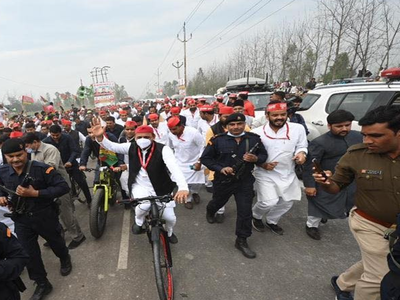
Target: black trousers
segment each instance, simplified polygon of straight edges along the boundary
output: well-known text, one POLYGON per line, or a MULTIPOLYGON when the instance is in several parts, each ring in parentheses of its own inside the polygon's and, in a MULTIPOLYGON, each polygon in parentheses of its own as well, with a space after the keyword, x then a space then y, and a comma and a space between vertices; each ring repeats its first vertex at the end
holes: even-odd
POLYGON ((381 300, 400 300, 400 274, 398 274, 392 271, 389 272, 389 273, 385 275, 381 283, 381 300))
POLYGON ((6 283, 4 282, 0 282, 0 299, 3 300, 19 300, 21 299, 20 294, 17 288, 10 282, 6 283))
POLYGON ((80 187, 85 196, 87 203, 91 203, 92 198, 91 195, 86 179, 82 171, 80 171, 78 167, 74 166, 72 167, 67 169, 68 174, 71 176, 80 187))
POLYGON ((252 202, 254 194, 253 189, 253 177, 241 180, 227 183, 223 183, 213 180, 213 187, 214 191, 212 200, 207 204, 207 212, 213 215, 222 207, 226 204, 231 196, 234 195, 237 208, 236 231, 237 237, 244 238, 250 237, 252 232, 252 202))
POLYGON ((27 265, 28 274, 30 279, 35 281, 38 283, 42 283, 47 279, 47 274, 42 260, 40 248, 38 242, 38 235, 45 239, 56 256, 61 259, 66 259, 69 252, 61 233, 62 229, 58 217, 56 210, 51 206, 36 213, 23 214, 13 218, 15 225, 15 231, 22 245, 29 255, 30 259, 27 265))

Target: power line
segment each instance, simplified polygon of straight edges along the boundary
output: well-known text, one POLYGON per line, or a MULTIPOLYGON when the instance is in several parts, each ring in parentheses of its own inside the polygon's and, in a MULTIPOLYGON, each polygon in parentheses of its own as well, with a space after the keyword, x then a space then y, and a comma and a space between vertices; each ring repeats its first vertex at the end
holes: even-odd
POLYGON ((199 23, 199 24, 192 32, 192 33, 198 29, 213 13, 222 5, 225 0, 222 0, 207 16, 204 20, 203 18, 203 21, 199 23))
POLYGON ((239 36, 251 29, 258 25, 276 13, 282 10, 297 0, 293 0, 291 1, 282 7, 268 15, 266 17, 262 19, 258 22, 246 29, 240 33, 236 35, 227 41, 207 51, 202 54, 198 55, 197 56, 192 59, 194 59, 209 53, 222 46, 228 43, 239 36))
POLYGON ((260 0, 252 6, 245 12, 242 14, 227 26, 225 28, 215 35, 204 44, 194 51, 193 54, 194 54, 200 51, 200 49, 207 47, 207 45, 211 43, 214 39, 220 35, 231 26, 245 15, 260 3, 265 0, 260 0))
POLYGON ((189 15, 186 19, 185 22, 187 24, 197 11, 201 5, 202 5, 205 0, 200 0, 196 6, 189 15))

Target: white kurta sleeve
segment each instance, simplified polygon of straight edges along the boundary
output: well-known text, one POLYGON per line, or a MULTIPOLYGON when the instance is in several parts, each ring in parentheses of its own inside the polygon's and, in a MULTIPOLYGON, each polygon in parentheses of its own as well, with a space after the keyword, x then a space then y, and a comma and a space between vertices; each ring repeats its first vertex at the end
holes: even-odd
POLYGON ((303 126, 301 125, 299 125, 303 128, 299 128, 302 130, 297 130, 298 137, 298 141, 296 145, 295 151, 295 155, 299 153, 300 152, 308 153, 308 143, 306 133, 303 126))
POLYGON ((173 153, 172 149, 167 146, 164 146, 162 151, 162 155, 164 162, 166 165, 170 173, 172 174, 172 178, 176 183, 178 187, 178 190, 184 190, 188 191, 189 190, 188 185, 183 174, 176 161, 176 159, 173 153))
POLYGON ((102 141, 100 142, 96 139, 97 142, 104 148, 108 150, 112 151, 116 153, 123 154, 128 154, 130 149, 131 143, 121 143, 123 144, 116 143, 111 141, 105 137, 104 137, 102 141))
POLYGON ((203 137, 200 133, 201 132, 196 131, 194 135, 194 137, 193 142, 195 143, 199 150, 198 157, 199 160, 205 148, 205 141, 203 137))
POLYGON ((80 142, 84 144, 86 139, 86 138, 82 133, 78 131, 79 135, 79 138, 80 142))

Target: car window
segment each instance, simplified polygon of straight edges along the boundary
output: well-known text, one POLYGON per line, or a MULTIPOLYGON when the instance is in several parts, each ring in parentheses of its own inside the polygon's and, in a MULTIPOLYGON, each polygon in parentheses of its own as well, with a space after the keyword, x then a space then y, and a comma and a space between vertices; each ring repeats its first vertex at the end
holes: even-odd
POLYGON ((320 97, 320 95, 316 94, 307 94, 305 98, 304 96, 302 103, 300 105, 299 110, 306 110, 310 108, 320 97))
MULTIPOLYGON (((355 116, 355 120, 358 121, 364 116, 374 101, 378 96, 381 92, 359 92, 355 93, 351 93, 345 94, 345 98, 340 102, 338 106, 333 104, 331 105, 328 103, 327 107, 330 107, 334 110, 327 110, 328 113, 338 109, 341 109, 349 111, 355 116)), ((337 101, 338 96, 336 99, 332 96, 330 100, 337 101)), ((343 94, 342 95, 343 98, 343 94)))
POLYGON ((346 95, 347 94, 342 93, 340 94, 335 94, 330 97, 327 103, 326 107, 326 111, 328 114, 338 109, 339 106, 343 99, 346 95))
POLYGON ((258 94, 252 95, 249 94, 248 96, 248 100, 252 102, 255 107, 255 110, 258 111, 263 111, 270 101, 270 94, 262 94, 256 95, 258 94))
POLYGON ((393 101, 391 105, 393 105, 400 106, 400 93, 396 93, 398 94, 394 94, 396 95, 394 96, 393 101))

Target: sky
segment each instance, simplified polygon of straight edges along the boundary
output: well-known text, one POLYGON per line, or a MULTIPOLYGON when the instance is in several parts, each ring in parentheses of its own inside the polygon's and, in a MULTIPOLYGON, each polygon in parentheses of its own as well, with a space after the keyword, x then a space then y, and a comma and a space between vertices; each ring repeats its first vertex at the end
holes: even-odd
MULTIPOLYGON (((230 51, 240 39, 252 34, 252 32, 282 23, 282 20, 296 18, 312 8, 315 3, 311 0, 106 0, 24 0, 0 0, 0 103, 9 96, 31 95, 36 99, 48 92, 53 96, 56 91, 63 93, 67 91, 75 94, 82 81, 85 86, 92 83, 91 71, 96 67, 110 66, 108 79, 125 86, 129 95, 136 98, 143 97, 147 89, 154 92, 158 81, 157 73, 160 72, 160 83, 177 79, 177 70, 171 64, 177 61, 183 62, 183 43, 177 40, 177 33, 183 39, 182 27, 186 20, 187 38, 192 34, 192 38, 187 44, 188 64, 188 78, 195 74, 199 67, 206 67, 216 61, 224 61, 230 51), (227 34, 217 35, 237 18, 236 24, 243 22, 227 34), (218 36, 215 40, 208 42, 213 36, 218 36), (251 30, 243 31, 258 23, 251 30), (254 8, 243 16, 254 4, 254 8)), ((183 77, 183 66, 180 73, 183 77)))

